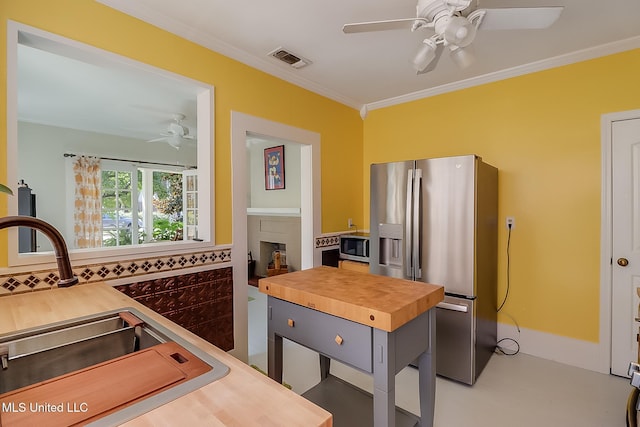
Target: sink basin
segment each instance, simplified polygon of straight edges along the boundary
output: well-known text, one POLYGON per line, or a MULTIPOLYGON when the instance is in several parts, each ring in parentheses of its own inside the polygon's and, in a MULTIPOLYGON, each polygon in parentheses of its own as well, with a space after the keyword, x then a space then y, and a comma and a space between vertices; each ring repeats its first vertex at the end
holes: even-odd
MULTIPOLYGON (((0 416, 0 426, 10 425, 11 418, 25 422, 24 413, 34 412, 34 415, 53 415, 41 413, 48 408, 29 408, 27 401, 46 400, 55 404, 62 399, 73 399, 76 395, 81 402, 71 402, 76 405, 85 403, 83 407, 70 417, 84 425, 89 420, 96 426, 120 424, 219 379, 228 373, 229 368, 221 362, 157 323, 133 308, 126 308, 16 332, 0 336, 0 398, 3 410, 0 416), (94 403, 90 404, 92 392, 96 395, 94 403), (82 411, 91 413, 82 420, 82 411), (11 406, 20 401, 23 406, 11 406), (107 403, 110 399, 114 402, 111 406, 107 403)), ((59 425, 67 425, 65 420, 59 425)))

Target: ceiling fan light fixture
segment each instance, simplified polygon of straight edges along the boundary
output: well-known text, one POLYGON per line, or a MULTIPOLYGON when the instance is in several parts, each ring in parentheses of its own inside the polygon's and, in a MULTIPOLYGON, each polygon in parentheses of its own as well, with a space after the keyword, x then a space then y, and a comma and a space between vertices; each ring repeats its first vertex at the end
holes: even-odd
POLYGON ((472 52, 470 48, 463 48, 455 47, 457 48, 451 49, 450 56, 452 60, 458 68, 463 69, 467 68, 475 62, 475 57, 472 52))
POLYGON ((172 135, 168 137, 167 136, 167 140, 168 144, 175 148, 178 151, 182 144, 182 138, 178 135, 172 135))
POLYGON ((436 55, 436 44, 433 40, 429 39, 425 39, 413 59, 412 64, 414 68, 417 72, 421 72, 435 59, 436 55))
POLYGON ((466 18, 458 16, 450 17, 444 32, 444 38, 447 43, 460 47, 465 47, 472 43, 476 34, 476 27, 466 18))
POLYGON ((477 30, 516 30, 541 29, 550 27, 559 17, 565 6, 535 7, 478 8, 481 0, 417 0, 416 17, 344 24, 343 33, 351 33, 403 29, 418 30, 427 29, 433 34, 429 39, 425 39, 419 49, 411 60, 412 65, 418 74, 428 73, 436 67, 445 47, 449 47, 452 60, 461 68, 468 67, 474 60, 474 54, 466 49, 473 44, 477 30))

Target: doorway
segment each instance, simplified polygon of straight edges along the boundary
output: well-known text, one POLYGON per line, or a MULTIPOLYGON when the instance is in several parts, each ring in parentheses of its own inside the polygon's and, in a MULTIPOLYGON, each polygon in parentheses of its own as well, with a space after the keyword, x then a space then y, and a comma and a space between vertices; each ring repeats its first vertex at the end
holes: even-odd
POLYGON ((294 142, 284 141, 252 134, 247 134, 247 163, 246 168, 248 188, 247 195, 247 240, 250 263, 249 274, 249 283, 256 287, 259 277, 301 270, 301 196, 302 192, 301 167, 301 144, 294 142), (277 252, 279 264, 276 270, 274 257, 277 252), (278 187, 272 186, 274 176, 278 179, 278 187))
POLYGON ((306 269, 320 264, 320 253, 314 250, 314 237, 320 235, 321 229, 320 164, 320 134, 238 112, 232 112, 231 131, 232 183, 233 204, 232 208, 233 222, 232 231, 233 247, 234 313, 234 332, 236 347, 231 353, 244 362, 248 362, 248 280, 247 257, 248 253, 247 236, 247 193, 249 186, 247 179, 247 137, 259 135, 263 138, 300 144, 300 269, 306 269))
POLYGON ((631 361, 638 361, 638 324, 640 298, 640 226, 640 190, 638 185, 640 170, 640 110, 603 116, 603 193, 601 278, 602 282, 601 307, 610 317, 601 319, 601 324, 609 325, 611 357, 610 362, 610 372, 615 375, 628 376, 628 366, 631 361))

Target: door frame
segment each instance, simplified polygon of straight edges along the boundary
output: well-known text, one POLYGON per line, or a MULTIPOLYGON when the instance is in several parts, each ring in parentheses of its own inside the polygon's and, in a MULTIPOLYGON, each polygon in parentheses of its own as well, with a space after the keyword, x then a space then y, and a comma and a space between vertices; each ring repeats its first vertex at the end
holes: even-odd
POLYGON ((301 268, 306 269, 320 264, 321 254, 314 250, 314 236, 321 235, 320 134, 236 111, 231 111, 232 206, 232 255, 234 291, 234 326, 235 348, 230 353, 244 362, 248 362, 248 277, 246 264, 248 251, 247 240, 247 191, 248 187, 246 166, 247 162, 246 138, 248 134, 257 135, 301 144, 301 268))
POLYGON ((613 258, 613 223, 612 170, 613 150, 612 127, 614 122, 635 119, 640 119, 640 110, 631 110, 612 113, 602 115, 601 122, 602 169, 601 206, 601 223, 600 300, 600 355, 599 360, 606 364, 601 371, 611 373, 612 353, 612 314, 611 307, 613 286, 612 282, 613 268, 612 262, 613 258))

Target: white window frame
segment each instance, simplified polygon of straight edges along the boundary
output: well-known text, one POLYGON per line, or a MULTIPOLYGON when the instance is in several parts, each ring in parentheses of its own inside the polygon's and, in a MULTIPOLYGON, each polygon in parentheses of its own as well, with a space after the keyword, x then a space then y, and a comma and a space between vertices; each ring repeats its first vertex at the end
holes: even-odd
MULTIPOLYGON (((131 196, 132 226, 131 230, 132 234, 132 243, 129 245, 117 245, 114 247, 135 246, 139 245, 138 240, 138 228, 132 225, 137 223, 138 216, 137 214, 138 208, 138 197, 139 193, 137 188, 138 184, 138 170, 139 168, 130 163, 110 160, 101 160, 100 165, 100 172, 109 171, 113 171, 117 173, 124 172, 131 174, 131 196)), ((104 181, 102 181, 101 198, 104 198, 103 194, 105 189, 104 185, 104 181)), ((104 249, 112 246, 102 246, 104 249)), ((104 211, 104 206, 102 206, 102 211, 104 211)), ((115 232, 119 232, 118 227, 115 232)))
POLYGON ((182 172, 183 180, 183 235, 185 239, 199 239, 199 211, 198 206, 199 198, 196 199, 196 206, 190 207, 188 201, 190 193, 198 195, 199 187, 198 177, 196 171, 190 170, 186 170, 182 172), (189 188, 188 184, 191 177, 194 177, 195 188, 189 188), (189 217, 190 212, 193 212, 194 218, 194 224, 190 224, 189 217))

